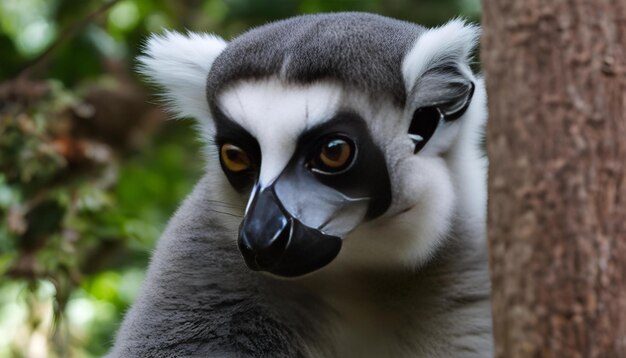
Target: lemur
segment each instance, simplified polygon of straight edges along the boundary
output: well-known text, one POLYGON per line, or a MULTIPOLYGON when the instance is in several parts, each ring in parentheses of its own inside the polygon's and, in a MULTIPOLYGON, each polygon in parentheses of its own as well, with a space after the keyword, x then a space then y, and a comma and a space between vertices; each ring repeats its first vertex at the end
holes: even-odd
POLYGON ((486 97, 483 79, 471 71, 470 62, 480 28, 457 19, 432 29, 368 13, 330 13, 295 17, 254 28, 228 42, 212 34, 167 32, 150 37, 139 60, 142 73, 163 88, 168 107, 176 116, 195 118, 206 149, 206 173, 170 221, 157 246, 138 297, 126 316, 108 357, 486 357, 492 355, 490 290, 485 237, 486 187, 486 161, 480 145, 486 119, 486 97))

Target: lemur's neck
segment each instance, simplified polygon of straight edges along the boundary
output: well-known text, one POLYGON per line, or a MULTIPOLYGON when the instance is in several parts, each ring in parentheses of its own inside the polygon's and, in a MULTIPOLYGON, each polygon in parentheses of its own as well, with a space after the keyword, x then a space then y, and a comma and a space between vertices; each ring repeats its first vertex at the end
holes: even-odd
POLYGON ((327 294, 331 296, 358 296, 365 298, 374 296, 381 297, 385 293, 395 295, 398 290, 407 293, 406 285, 413 287, 412 291, 419 291, 420 285, 435 279, 443 274, 452 275, 455 271, 470 267, 487 267, 487 253, 484 224, 480 223, 468 222, 467 218, 458 217, 447 235, 428 261, 420 263, 413 268, 404 264, 376 265, 362 265, 359 261, 341 262, 336 265, 330 265, 320 271, 297 280, 303 285, 322 295, 327 294))
POLYGON ((490 325, 489 280, 486 249, 484 239, 461 237, 453 230, 434 256, 421 267, 414 270, 376 267, 370 268, 346 267, 322 271, 292 282, 300 286, 323 302, 327 308, 325 312, 327 326, 321 330, 328 333, 328 339, 336 356, 403 356, 404 352, 416 352, 409 345, 422 347, 425 353, 429 350, 440 351, 449 345, 445 337, 459 337, 474 334, 481 339, 490 337, 490 325), (474 322, 466 321, 463 317, 470 317, 474 314, 482 319, 474 322))

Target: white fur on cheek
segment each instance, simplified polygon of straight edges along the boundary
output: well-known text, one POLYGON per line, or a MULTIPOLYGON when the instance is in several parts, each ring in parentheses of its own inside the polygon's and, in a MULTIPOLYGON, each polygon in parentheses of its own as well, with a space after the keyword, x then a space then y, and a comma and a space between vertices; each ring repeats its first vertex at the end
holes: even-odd
POLYGON ((396 177, 400 180, 392 184, 395 195, 403 195, 403 201, 413 204, 408 211, 389 217, 382 217, 374 221, 359 226, 345 241, 337 261, 362 266, 393 266, 399 264, 411 270, 417 269, 430 258, 449 230, 454 208, 455 195, 446 164, 442 158, 424 158, 414 156, 406 159, 399 165, 396 177))
POLYGON ((138 58, 140 73, 146 76, 152 81, 165 89, 164 98, 170 110, 178 117, 191 117, 200 121, 203 138, 209 138, 212 132, 213 126, 206 96, 206 82, 208 74, 213 62, 226 46, 226 42, 221 38, 211 34, 190 32, 186 34, 167 31, 163 35, 153 34, 145 45, 144 54, 138 58))
POLYGON ((488 163, 484 151, 481 147, 481 143, 487 118, 486 92, 483 78, 477 78, 475 82, 476 86, 472 102, 465 114, 459 120, 462 125, 458 139, 451 148, 449 154, 449 164, 458 196, 457 204, 459 212, 465 213, 469 221, 482 224, 486 221, 487 187, 487 169, 488 163))
POLYGON ((419 267, 430 258, 451 227, 451 219, 454 211, 455 193, 450 177, 450 173, 444 160, 440 158, 426 158, 412 157, 402 164, 400 176, 403 180, 398 186, 404 190, 405 199, 415 204, 408 212, 399 215, 395 219, 397 227, 403 227, 412 237, 410 249, 406 251, 401 260, 411 268, 419 267))
POLYGON ((241 82, 224 91, 218 98, 218 103, 223 112, 231 119, 250 132, 257 140, 261 149, 262 162, 259 182, 262 188, 270 185, 273 181, 283 170, 294 153, 298 137, 306 130, 332 118, 339 105, 341 97, 341 90, 338 86, 326 83, 319 83, 303 86, 285 84, 275 79, 269 80, 246 82, 241 82))

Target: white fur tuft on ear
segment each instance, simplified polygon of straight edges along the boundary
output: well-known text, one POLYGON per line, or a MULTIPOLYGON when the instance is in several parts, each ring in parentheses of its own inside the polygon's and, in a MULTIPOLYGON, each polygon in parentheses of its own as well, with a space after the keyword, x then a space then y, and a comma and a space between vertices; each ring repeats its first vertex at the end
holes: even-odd
POLYGON ((199 121, 203 131, 212 131, 213 126, 206 97, 206 82, 209 71, 214 61, 226 46, 226 42, 219 37, 211 34, 190 32, 183 34, 176 32, 166 31, 165 33, 152 35, 147 42, 144 49, 144 55, 138 57, 140 73, 148 77, 151 81, 164 88, 165 92, 163 96, 170 110, 178 117, 193 117, 199 121))
POLYGON ((421 75, 429 69, 441 64, 448 62, 453 62, 461 65, 460 68, 467 67, 465 64, 469 57, 471 52, 477 44, 480 33, 480 27, 476 25, 467 23, 461 19, 454 19, 443 25, 426 31, 417 40, 405 57, 402 64, 402 71, 406 89, 410 92, 413 86, 421 75))

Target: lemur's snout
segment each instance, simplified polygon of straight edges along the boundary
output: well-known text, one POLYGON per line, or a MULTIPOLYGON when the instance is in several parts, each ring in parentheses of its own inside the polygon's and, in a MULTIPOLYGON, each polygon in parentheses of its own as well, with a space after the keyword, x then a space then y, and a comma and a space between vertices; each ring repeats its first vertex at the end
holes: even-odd
POLYGON ((273 194, 266 191, 256 197, 251 205, 249 213, 242 223, 239 234, 239 247, 249 267, 254 270, 270 270, 277 264, 286 250, 289 243, 292 224, 291 220, 288 216, 284 214, 273 194))
POLYGON ((256 194, 240 227, 238 242, 239 248, 249 268, 258 271, 266 271, 281 276, 290 277, 299 276, 316 270, 330 263, 338 255, 342 243, 339 237, 327 235, 316 229, 308 227, 292 216, 285 209, 276 195, 272 185, 256 194))

